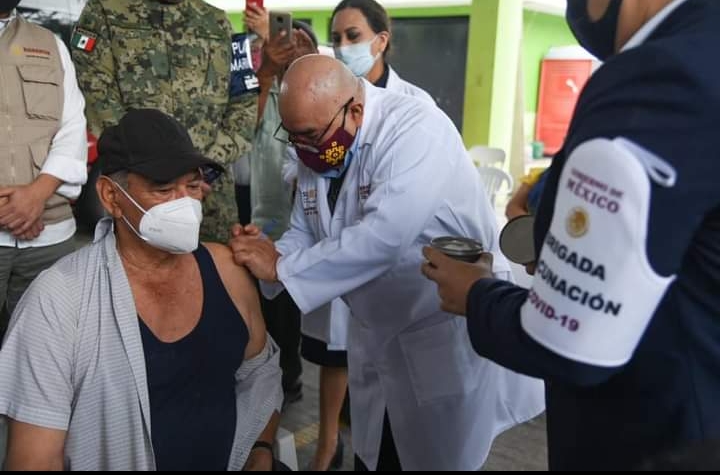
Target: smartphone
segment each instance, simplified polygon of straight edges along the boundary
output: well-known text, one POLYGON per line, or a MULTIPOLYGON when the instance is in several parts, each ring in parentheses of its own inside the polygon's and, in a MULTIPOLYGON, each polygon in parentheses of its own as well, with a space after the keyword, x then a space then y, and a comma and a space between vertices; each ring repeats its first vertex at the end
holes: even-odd
POLYGON ((253 6, 259 8, 264 8, 263 1, 264 0, 246 0, 246 9, 247 11, 248 7, 253 6))
POLYGON ((273 38, 283 31, 287 32, 285 37, 287 41, 291 41, 293 32, 292 25, 292 17, 291 13, 285 12, 269 11, 270 27, 270 37, 273 38))

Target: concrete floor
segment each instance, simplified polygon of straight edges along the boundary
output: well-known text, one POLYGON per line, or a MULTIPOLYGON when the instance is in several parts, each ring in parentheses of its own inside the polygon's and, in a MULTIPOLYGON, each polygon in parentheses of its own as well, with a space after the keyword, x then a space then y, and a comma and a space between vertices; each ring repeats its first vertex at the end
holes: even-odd
MULTIPOLYGON (((529 422, 516 427, 504 433, 496 439, 483 471, 547 471, 545 419, 544 415, 529 422)), ((301 470, 310 464, 316 447, 318 425, 318 367, 303 360, 303 399, 297 403, 289 405, 282 414, 281 426, 294 433, 299 466, 301 470)), ((352 444, 349 428, 343 428, 342 433, 345 444, 343 471, 353 471, 353 462, 352 444)))

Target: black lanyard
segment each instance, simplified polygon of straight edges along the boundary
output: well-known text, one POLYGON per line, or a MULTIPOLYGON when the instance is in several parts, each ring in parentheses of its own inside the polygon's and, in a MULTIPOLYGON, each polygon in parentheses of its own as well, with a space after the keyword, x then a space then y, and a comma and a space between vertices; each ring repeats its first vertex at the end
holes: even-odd
POLYGON ((331 216, 334 215, 336 204, 343 184, 347 173, 347 168, 339 177, 330 179, 330 184, 327 196, 327 198, 331 216))

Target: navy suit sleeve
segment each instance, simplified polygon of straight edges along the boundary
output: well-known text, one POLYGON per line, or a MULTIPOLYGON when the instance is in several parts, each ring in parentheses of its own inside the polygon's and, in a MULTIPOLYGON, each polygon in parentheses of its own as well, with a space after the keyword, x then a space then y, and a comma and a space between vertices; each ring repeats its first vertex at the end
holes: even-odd
MULTIPOLYGON (((720 67, 708 63, 703 50, 684 43, 659 41, 627 52, 609 61, 588 84, 578 105, 565 148, 568 154, 584 142, 599 137, 610 138, 623 137, 652 152, 672 166, 677 172, 677 184, 668 188, 652 183, 652 197, 648 228, 647 255, 654 270, 663 277, 679 273, 699 231, 711 212, 720 205, 720 189, 717 185, 717 154, 709 145, 717 135, 718 111, 720 107, 716 72, 720 72, 720 67)), ((554 167, 552 183, 547 185, 555 190, 562 167, 554 167)), ((709 259, 697 258, 700 263, 709 259)))
MULTIPOLYGON (((611 60, 591 79, 581 97, 564 149, 554 160, 536 219, 536 247, 540 249, 551 222, 559 176, 565 161, 565 155, 584 142, 599 137, 624 137, 652 151, 675 167, 678 172, 678 183, 672 189, 653 186, 647 248, 648 259, 660 275, 675 274, 690 263, 700 270, 712 266, 720 253, 720 245, 703 241, 698 233, 712 209, 719 216, 720 193, 716 181, 716 154, 707 150, 708 137, 714 136, 717 125, 717 106, 708 104, 709 99, 719 97, 713 93, 717 75, 698 75, 701 51, 684 48, 682 56, 661 42, 630 51, 611 60)), ((468 296, 468 330, 473 347, 477 353, 515 371, 539 378, 582 386, 601 384, 625 368, 602 368, 575 362, 546 349, 525 333, 521 325, 520 312, 529 292, 505 281, 484 280, 476 283, 468 296)), ((700 281, 712 281, 710 269, 700 281)))
POLYGON ((528 291, 507 281, 488 279, 478 281, 472 288, 467 301, 467 322, 469 335, 473 348, 478 354, 494 361, 516 372, 542 379, 581 386, 591 386, 603 383, 622 368, 601 368, 574 362, 556 354, 537 343, 523 331, 520 321, 520 310, 528 295, 528 291))

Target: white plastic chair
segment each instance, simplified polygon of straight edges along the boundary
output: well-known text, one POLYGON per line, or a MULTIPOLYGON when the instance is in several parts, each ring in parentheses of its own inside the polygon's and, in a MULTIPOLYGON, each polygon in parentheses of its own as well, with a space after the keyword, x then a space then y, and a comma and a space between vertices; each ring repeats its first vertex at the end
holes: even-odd
POLYGON ((479 145, 475 145, 468 150, 468 153, 473 162, 476 167, 492 167, 503 168, 506 158, 505 150, 479 145))
POLYGON ((501 169, 493 166, 480 166, 478 171, 481 181, 492 206, 495 207, 496 203, 496 198, 501 191, 501 190, 509 195, 514 190, 514 180, 508 173, 501 169))

